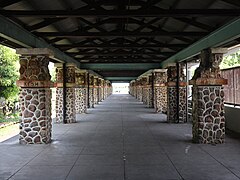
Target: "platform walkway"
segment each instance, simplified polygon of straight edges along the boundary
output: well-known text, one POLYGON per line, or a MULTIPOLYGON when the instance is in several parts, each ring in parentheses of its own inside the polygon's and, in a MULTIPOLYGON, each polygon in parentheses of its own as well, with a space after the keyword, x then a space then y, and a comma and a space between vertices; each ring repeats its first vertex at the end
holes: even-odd
POLYGON ((78 116, 78 122, 74 124, 54 124, 53 129, 53 142, 48 145, 18 145, 17 137, 0 144, 0 179, 29 180, 50 180, 54 179, 59 180, 63 179, 80 180, 162 180, 174 179, 197 180, 235 180, 240 179, 240 140, 227 137, 225 144, 219 145, 200 145, 191 143, 191 124, 169 124, 165 122, 167 116, 160 114, 156 114, 153 109, 147 108, 142 104, 129 95, 112 95, 93 109, 89 109, 88 114, 78 116))

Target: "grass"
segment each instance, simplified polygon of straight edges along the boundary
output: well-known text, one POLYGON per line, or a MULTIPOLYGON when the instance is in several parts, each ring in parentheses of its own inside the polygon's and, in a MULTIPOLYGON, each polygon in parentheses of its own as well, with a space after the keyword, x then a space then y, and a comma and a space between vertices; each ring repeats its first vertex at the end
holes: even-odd
POLYGON ((10 138, 18 134, 19 132, 19 124, 15 124, 13 125, 7 126, 3 128, 0 128, 0 142, 1 142, 10 138))
POLYGON ((5 116, 2 114, 0 114, 0 123, 17 122, 19 121, 19 113, 14 113, 16 114, 10 114, 6 116, 5 116))

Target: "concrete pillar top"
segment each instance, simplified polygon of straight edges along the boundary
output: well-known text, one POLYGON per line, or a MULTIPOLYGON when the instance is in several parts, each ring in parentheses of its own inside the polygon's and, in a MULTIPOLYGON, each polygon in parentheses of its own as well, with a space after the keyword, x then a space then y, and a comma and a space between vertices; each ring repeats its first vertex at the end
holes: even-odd
POLYGON ((54 56, 54 52, 51 50, 47 48, 17 48, 16 51, 17 54, 26 55, 43 55, 54 56))

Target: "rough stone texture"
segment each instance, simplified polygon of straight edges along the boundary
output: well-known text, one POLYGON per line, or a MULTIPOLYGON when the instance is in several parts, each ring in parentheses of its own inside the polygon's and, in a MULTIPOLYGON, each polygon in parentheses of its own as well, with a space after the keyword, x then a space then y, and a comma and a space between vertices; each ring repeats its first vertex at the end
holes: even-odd
POLYGON ((167 95, 167 90, 165 84, 167 81, 167 75, 166 71, 161 71, 163 72, 156 72, 155 71, 153 80, 154 82, 154 108, 156 112, 165 113, 166 113, 166 109, 167 95))
POLYGON ((145 87, 143 87, 143 97, 142 98, 143 104, 147 104, 148 93, 147 95, 148 91, 148 89, 145 85, 145 87))
POLYGON ((93 89, 94 103, 94 104, 98 104, 99 100, 98 102, 98 87, 94 87, 93 89))
POLYGON ((168 106, 168 111, 167 115, 168 115, 167 121, 171 123, 185 123, 186 121, 186 87, 179 87, 179 104, 177 104, 177 88, 175 87, 168 87, 167 89, 168 99, 167 104, 168 102, 167 108, 168 106), (179 120, 177 117, 177 111, 179 111, 179 120), (178 105, 178 109, 177 107, 178 105))
POLYGON ((76 112, 77 114, 86 113, 87 111, 87 88, 75 88, 75 102, 76 112))
POLYGON ((63 88, 58 88, 60 87, 56 88, 56 123, 63 123, 63 88))
POLYGON ((199 143, 222 143, 224 142, 225 134, 225 128, 224 105, 224 96, 223 87, 221 86, 196 86, 192 88, 195 95, 193 98, 193 141, 199 143))
POLYGON ((94 88, 89 88, 89 92, 90 102, 89 103, 91 108, 94 108, 94 88))
MULTIPOLYGON (((75 88, 76 76, 76 72, 75 74, 76 69, 74 66, 74 65, 67 64, 66 71, 66 108, 66 115, 65 119, 66 123, 72 123, 76 122, 76 118, 75 101, 75 88)), ((56 68, 57 85, 56 96, 56 122, 58 123, 62 123, 63 121, 63 77, 63 73, 62 66, 56 68)))
POLYGON ((168 115, 167 121, 170 123, 184 123, 187 121, 186 110, 186 103, 187 105, 186 96, 186 84, 185 80, 186 78, 183 71, 183 67, 180 63, 179 65, 179 72, 176 71, 178 71, 177 66, 169 66, 168 69, 168 81, 167 86, 168 84, 167 93, 168 95, 167 100, 168 98, 167 107, 168 111, 167 115, 168 115), (177 92, 177 83, 179 83, 178 87, 179 87, 179 95, 177 92), (178 101, 177 99, 179 99, 179 103, 178 101), (179 76, 179 77, 176 76, 180 75, 179 76))
POLYGON ((195 80, 196 80, 199 78, 205 79, 206 78, 210 78, 221 79, 220 68, 219 66, 222 61, 223 57, 223 53, 227 53, 227 49, 223 48, 214 48, 212 49, 207 49, 202 51, 201 54, 201 61, 199 66, 195 71, 195 73, 192 79, 195 80))
POLYGON ((69 88, 66 88, 66 116, 65 118, 67 119, 65 119, 67 123, 75 123, 76 121, 76 116, 75 101, 75 88, 71 88, 73 87, 69 88))
POLYGON ((223 79, 220 75, 220 70, 219 66, 221 62, 223 57, 223 53, 225 53, 227 49, 217 48, 207 49, 201 52, 201 62, 199 68, 196 70, 192 80, 190 82, 193 86, 193 137, 193 141, 199 143, 212 143, 216 144, 219 143, 223 143, 225 138, 225 129, 224 106, 224 93, 222 85, 227 83, 227 80, 223 79))
POLYGON ((138 101, 142 102, 142 98, 143 90, 142 86, 138 86, 137 89, 138 89, 137 92, 138 92, 137 97, 138 101))
POLYGON ((30 55, 28 56, 20 56, 20 68, 19 73, 20 71, 20 76, 19 80, 32 81, 50 81, 51 77, 49 73, 48 66, 49 62, 49 58, 45 55, 30 55))
POLYGON ((147 90, 147 107, 152 108, 153 106, 153 98, 152 87, 148 87, 147 90))
POLYGON ((87 111, 88 97, 88 93, 87 88, 86 88, 88 83, 88 79, 87 72, 79 70, 77 70, 75 74, 76 78, 75 79, 76 84, 75 93, 75 104, 76 112, 77 114, 86 113, 87 111))
POLYGON ((20 131, 19 144, 32 144, 49 143, 51 140, 51 134, 52 128, 51 121, 52 123, 51 114, 51 98, 50 81, 51 77, 48 69, 49 59, 48 55, 38 55, 28 55, 20 56, 20 76, 19 81, 16 81, 21 88, 19 96, 20 110, 20 131))
POLYGON ((52 128, 51 121, 51 92, 50 88, 22 88, 20 92, 19 99, 21 112, 20 115, 20 136, 19 140, 20 144, 32 144, 49 143, 51 140, 51 132, 52 128))
POLYGON ((159 113, 166 113, 167 111, 167 87, 165 86, 159 86, 154 88, 155 101, 154 103, 155 111, 159 113))

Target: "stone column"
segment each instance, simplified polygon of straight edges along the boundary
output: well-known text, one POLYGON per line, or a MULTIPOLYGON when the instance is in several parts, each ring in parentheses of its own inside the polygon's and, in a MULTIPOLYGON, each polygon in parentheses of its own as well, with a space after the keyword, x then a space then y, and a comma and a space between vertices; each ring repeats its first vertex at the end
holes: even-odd
POLYGON ((105 79, 104 82, 104 101, 107 97, 107 83, 105 79))
POLYGON ((90 79, 89 77, 90 81, 89 91, 90 103, 89 101, 90 107, 94 108, 94 75, 91 74, 89 75, 90 79))
POLYGON ((165 113, 167 112, 167 88, 165 82, 166 84, 167 78, 167 70, 165 69, 158 69, 156 70, 153 71, 154 78, 153 76, 154 86, 154 107, 156 112, 165 113))
POLYGON ((141 80, 139 79, 137 79, 137 84, 136 82, 137 88, 137 100, 141 102, 142 100, 142 89, 141 80))
POLYGON ((137 93, 136 80, 133 80, 133 95, 136 99, 137 97, 137 93))
POLYGON ((62 63, 55 63, 54 65, 56 69, 56 123, 63 123, 63 67, 62 63))
POLYGON ((148 91, 147 87, 148 89, 147 84, 147 77, 142 77, 141 81, 142 87, 142 100, 143 104, 145 104, 146 106, 147 102, 147 92, 148 94, 147 90, 148 91))
POLYGON ((151 75, 148 76, 147 87, 147 104, 146 102, 147 106, 147 107, 152 108, 153 106, 153 90, 152 86, 153 76, 151 75))
POLYGON ((224 105, 224 96, 223 85, 227 85, 227 80, 222 78, 220 75, 220 70, 219 66, 223 58, 223 54, 227 52, 227 49, 223 48, 213 48, 201 51, 201 59, 200 66, 196 70, 194 76, 190 82, 193 86, 192 92, 193 102, 193 131, 192 129, 193 137, 193 142, 200 143, 209 143, 214 144, 223 143, 225 140, 225 128, 224 105))
POLYGON ((99 96, 98 93, 99 95, 98 84, 98 77, 96 76, 94 76, 94 104, 98 104, 99 100, 99 96))
POLYGON ((87 72, 84 70, 77 70, 76 73, 76 81, 75 98, 75 102, 76 112, 77 114, 86 113, 87 111, 87 100, 88 96, 87 91, 87 80, 88 82, 87 76, 87 72))
POLYGON ((51 113, 51 92, 50 88, 52 85, 50 81, 51 78, 49 72, 48 68, 49 60, 49 56, 53 55, 53 52, 48 49, 42 48, 31 48, 27 49, 17 49, 17 54, 20 54, 20 78, 17 82, 17 86, 21 87, 19 96, 20 106, 20 131, 19 144, 33 144, 50 143, 51 141, 52 124, 51 113))
POLYGON ((186 100, 186 88, 185 75, 184 75, 182 66, 179 66, 179 97, 176 96, 178 96, 177 89, 177 74, 178 76, 176 64, 172 64, 167 68, 168 70, 168 80, 167 84, 168 98, 168 106, 167 121, 170 123, 185 123, 187 119, 186 108, 187 101, 186 100), (179 99, 179 102, 176 101, 179 99), (179 114, 179 118, 178 116, 179 114))
POLYGON ((103 98, 103 88, 102 90, 103 87, 102 80, 100 77, 98 80, 98 92, 99 102, 102 102, 103 98))
POLYGON ((75 99, 75 71, 76 69, 74 64, 70 64, 70 63, 66 65, 66 77, 63 77, 63 69, 62 65, 56 64, 56 81, 57 79, 56 86, 57 87, 56 94, 56 122, 59 123, 63 122, 63 78, 66 78, 66 107, 65 105, 66 111, 66 115, 65 119, 66 123, 74 123, 76 122, 76 118, 75 99))
POLYGON ((112 85, 110 81, 107 81, 108 87, 108 95, 109 97, 112 93, 112 85))

